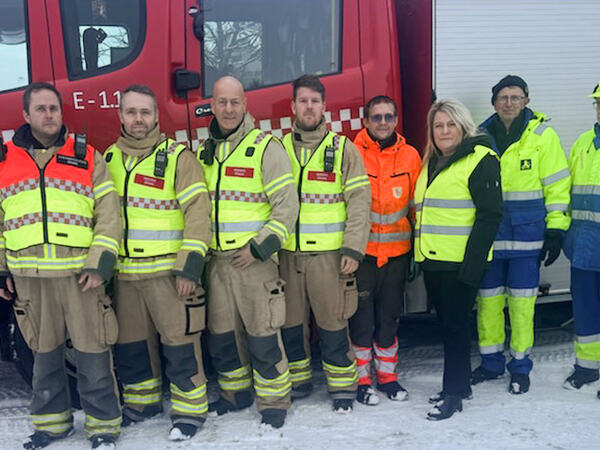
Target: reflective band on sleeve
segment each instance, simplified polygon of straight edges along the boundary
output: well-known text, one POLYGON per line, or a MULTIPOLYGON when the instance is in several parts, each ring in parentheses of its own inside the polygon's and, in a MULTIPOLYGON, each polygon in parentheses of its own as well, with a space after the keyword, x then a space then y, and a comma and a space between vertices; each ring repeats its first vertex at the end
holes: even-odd
POLYGON ((288 232, 284 225, 279 222, 274 220, 270 220, 265 226, 277 234, 282 238, 283 242, 288 239, 288 232))
POLYGON ((344 192, 346 192, 355 189, 359 187, 370 185, 370 182, 367 175, 363 175, 351 179, 347 181, 346 185, 344 187, 344 192))
MULTIPOLYGON (((258 231, 265 225, 266 221, 251 221, 247 222, 225 223, 219 223, 219 232, 243 232, 258 231)), ((216 225, 213 223, 212 227, 214 232, 216 230, 216 225)))
POLYGON ((538 296, 539 289, 538 287, 530 288, 520 288, 522 289, 508 287, 507 292, 508 296, 515 298, 529 298, 538 296))
POLYGON ((472 200, 451 200, 431 198, 425 198, 423 203, 426 206, 442 208, 474 208, 475 206, 472 200))
POLYGON ((542 185, 546 186, 554 183, 566 178, 570 176, 570 171, 566 168, 563 169, 549 176, 545 177, 541 179, 542 185))
POLYGON ((546 204, 545 206, 547 212, 558 211, 562 212, 566 212, 568 209, 568 204, 546 204))
POLYGON ((183 239, 181 249, 184 250, 195 251, 199 253, 203 256, 205 256, 208 249, 208 245, 202 241, 198 240, 187 239, 183 239))
POLYGON ((377 233, 369 232, 369 241, 374 242, 397 242, 406 240, 411 238, 411 232, 389 233, 377 233))
POLYGON ((146 209, 165 210, 173 210, 179 208, 179 203, 175 200, 162 200, 145 198, 128 196, 127 199, 127 207, 133 207, 146 209))
POLYGON ((96 235, 93 239, 91 246, 102 246, 110 249, 114 251, 114 252, 118 252, 119 246, 118 242, 114 239, 111 238, 107 236, 100 235, 96 235))
POLYGON ((345 223, 343 222, 341 223, 317 224, 299 224, 299 233, 332 233, 344 231, 345 227, 345 223))
POLYGON ((572 194, 587 194, 600 195, 600 185, 573 185, 571 190, 572 194))
POLYGON ((370 213, 370 221, 377 224, 384 225, 392 224, 400 220, 406 216, 408 212, 408 208, 404 207, 399 211, 389 214, 382 214, 376 213, 372 211, 370 213))
POLYGON ((422 225, 420 229, 421 233, 437 234, 454 235, 469 235, 471 231, 472 227, 470 226, 452 226, 430 225, 422 225))
POLYGON ((93 187, 93 193, 94 199, 98 200, 99 199, 105 195, 113 191, 117 192, 116 191, 116 188, 112 180, 110 180, 93 187))
POLYGON ((343 201, 343 196, 340 194, 324 194, 306 193, 302 193, 300 199, 301 203, 320 204, 331 204, 341 202, 343 201))
POLYGON ((572 219, 589 221, 592 222, 600 223, 600 213, 591 211, 573 210, 571 213, 572 219))
POLYGON ((127 233, 128 239, 133 240, 181 240, 183 237, 183 230, 139 230, 129 229, 127 233))
POLYGON ((543 190, 534 190, 532 191, 510 192, 503 192, 503 200, 508 201, 531 200, 540 199, 544 198, 543 190))
POLYGON ((543 246, 543 241, 495 241, 493 245, 493 250, 540 250, 543 246))
POLYGON ((293 177, 291 173, 287 173, 282 176, 274 180, 270 183, 264 186, 264 190, 267 195, 270 195, 282 188, 286 186, 295 182, 293 177))
POLYGON ((540 123, 536 128, 534 131, 534 133, 538 135, 542 135, 543 133, 548 127, 546 124, 542 123, 540 123))
POLYGON ((176 197, 179 204, 183 204, 198 194, 208 191, 206 184, 202 182, 198 182, 193 184, 189 186, 179 193, 178 193, 176 197))

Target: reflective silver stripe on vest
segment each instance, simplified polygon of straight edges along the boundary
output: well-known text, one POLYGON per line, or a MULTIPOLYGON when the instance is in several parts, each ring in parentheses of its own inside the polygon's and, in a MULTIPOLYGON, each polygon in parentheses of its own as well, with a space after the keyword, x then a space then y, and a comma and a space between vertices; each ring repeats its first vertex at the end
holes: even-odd
POLYGON ((546 211, 549 212, 555 211, 566 212, 568 209, 568 204, 561 204, 555 203, 557 204, 546 204, 546 211))
MULTIPOLYGON (((252 203, 265 203, 268 201, 267 196, 263 193, 257 193, 241 191, 233 190, 219 190, 219 200, 223 200, 238 201, 252 203)), ((215 192, 211 190, 210 194, 211 200, 215 200, 215 192)))
POLYGON ((0 195, 3 200, 9 197, 17 194, 24 191, 33 190, 39 187, 38 179, 27 179, 14 184, 8 186, 0 190, 0 195))
POLYGON ((540 199, 544 199, 543 190, 534 190, 532 191, 510 192, 503 192, 503 200, 508 201, 531 200, 540 199))
POLYGON ((576 335, 575 338, 576 342, 580 343, 581 344, 586 344, 600 342, 600 334, 593 334, 595 335, 581 336, 576 335))
POLYGON ((475 206, 472 200, 459 200, 443 199, 429 198, 425 198, 423 203, 426 206, 442 208, 474 208, 475 206))
POLYGON ((421 233, 437 234, 452 235, 459 235, 461 236, 470 234, 472 227, 470 226, 451 226, 429 225, 422 225, 420 229, 421 233))
MULTIPOLYGON (((47 212, 47 221, 53 223, 59 223, 80 226, 91 228, 93 222, 91 218, 86 217, 79 215, 65 213, 47 212)), ((30 213, 23 216, 7 220, 3 223, 5 231, 17 229, 23 226, 30 225, 40 222, 42 222, 43 218, 42 213, 30 213)))
POLYGON ((570 171, 566 168, 565 168, 551 175, 541 179, 541 181, 542 185, 546 186, 554 183, 570 176, 570 171))
POLYGON ((593 222, 600 223, 600 213, 598 212, 579 210, 573 210, 571 214, 572 218, 578 220, 583 220, 593 222))
POLYGON ((521 288, 523 289, 512 288, 508 287, 507 289, 508 293, 508 296, 515 298, 526 298, 535 297, 537 296, 539 292, 539 288, 538 287, 532 288, 521 288))
POLYGON ((127 235, 128 239, 135 240, 179 240, 183 239, 183 230, 141 230, 129 229, 127 235))
POLYGON ((306 193, 302 193, 300 199, 301 203, 318 204, 329 204, 338 203, 343 201, 343 196, 340 194, 326 194, 306 193))
POLYGON ((46 178, 45 183, 46 187, 51 188, 55 188, 64 191, 75 192, 81 195, 88 197, 93 198, 93 194, 92 187, 84 185, 80 183, 70 180, 65 180, 53 178, 46 178))
MULTIPOLYGON (((250 221, 246 222, 230 222, 226 223, 220 222, 219 225, 219 232, 250 232, 259 231, 266 223, 266 221, 250 221)), ((213 222, 213 227, 212 225, 213 232, 216 231, 216 226, 213 222)))
POLYGON ((571 190, 572 194, 575 194, 600 195, 600 185, 573 185, 571 190))
POLYGON ((340 223, 318 224, 299 224, 299 233, 332 233, 344 231, 345 227, 345 223, 344 222, 340 223))
POLYGON ((397 212, 389 214, 382 214, 376 213, 372 211, 370 213, 370 221, 377 224, 382 225, 386 225, 393 224, 397 222, 406 216, 409 208, 405 207, 397 212))
POLYGON ((146 209, 169 210, 179 209, 179 203, 175 200, 163 200, 147 198, 127 196, 127 207, 134 207, 146 209))
POLYGON ((506 290, 504 286, 499 287, 483 289, 480 289, 478 295, 483 298, 494 297, 504 295, 506 290))
POLYGON ((540 250, 543 246, 543 241, 503 241, 495 241, 492 248, 496 251, 501 250, 540 250))
POLYGON ((544 131, 548 128, 548 125, 544 124, 545 123, 540 123, 536 128, 534 131, 534 133, 538 135, 542 135, 544 131))
POLYGON ((410 239, 411 235, 411 232, 389 233, 375 233, 371 232, 369 235, 369 241, 374 242, 395 242, 402 241, 410 239))

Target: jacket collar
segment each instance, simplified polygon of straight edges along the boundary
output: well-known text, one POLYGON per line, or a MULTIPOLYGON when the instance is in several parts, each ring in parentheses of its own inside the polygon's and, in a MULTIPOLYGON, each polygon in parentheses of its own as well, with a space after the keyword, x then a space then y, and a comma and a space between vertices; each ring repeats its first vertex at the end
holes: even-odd
MULTIPOLYGON (((33 136, 30 125, 26 123, 18 129, 12 139, 13 143, 18 147, 28 149, 45 149, 46 147, 42 144, 33 136)), ((67 136, 67 129, 63 124, 55 142, 47 148, 61 147, 65 144, 67 136)))
POLYGON ((294 148, 308 148, 312 150, 316 149, 323 140, 325 136, 329 133, 324 118, 322 118, 321 121, 314 130, 308 131, 303 130, 298 127, 297 123, 295 123, 292 131, 292 137, 294 148))

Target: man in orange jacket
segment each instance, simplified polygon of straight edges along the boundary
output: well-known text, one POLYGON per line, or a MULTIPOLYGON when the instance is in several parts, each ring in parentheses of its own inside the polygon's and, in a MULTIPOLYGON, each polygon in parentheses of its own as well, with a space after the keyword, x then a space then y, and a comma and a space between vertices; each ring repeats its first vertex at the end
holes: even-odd
POLYGON ((374 354, 374 359, 378 390, 385 393, 390 400, 406 400, 408 393, 400 384, 395 371, 398 359, 397 323, 401 310, 411 254, 411 222, 414 218, 413 197, 415 185, 421 168, 421 159, 416 149, 406 143, 406 139, 394 130, 397 124, 397 107, 393 100, 386 96, 375 96, 365 105, 364 129, 355 138, 354 143, 360 152, 371 183, 372 200, 370 217, 371 225, 366 254, 356 273, 359 295, 358 311, 350 320, 350 335, 356 357, 359 374, 357 401, 369 405, 376 405, 380 400, 371 385, 371 362, 374 354))

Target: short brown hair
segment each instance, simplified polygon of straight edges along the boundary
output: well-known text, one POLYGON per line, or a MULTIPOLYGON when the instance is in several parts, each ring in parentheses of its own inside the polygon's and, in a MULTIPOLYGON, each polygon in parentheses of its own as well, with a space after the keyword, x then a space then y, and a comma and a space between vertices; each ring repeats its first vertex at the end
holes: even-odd
POLYGON ((54 85, 44 82, 36 82, 29 85, 26 89, 23 94, 23 109, 28 115, 31 101, 31 94, 43 90, 48 90, 52 92, 57 96, 59 103, 61 111, 63 110, 62 98, 60 93, 54 85))
POLYGON ((383 103, 393 105, 394 115, 397 115, 397 106, 393 99, 387 96, 383 95, 379 95, 372 98, 366 103, 364 111, 364 117, 368 119, 370 110, 375 105, 383 103))
POLYGON ((322 100, 325 101, 325 88, 318 77, 315 75, 305 74, 293 81, 293 100, 296 100, 297 90, 300 88, 305 87, 313 90, 321 94, 322 100))
MULTIPOLYGON (((126 87, 122 92, 121 97, 124 97, 126 93, 134 92, 140 94, 146 95, 152 98, 154 102, 154 107, 157 111, 157 99, 155 94, 153 90, 149 86, 142 84, 133 84, 126 87)), ((121 102, 118 108, 121 109, 121 102)))

